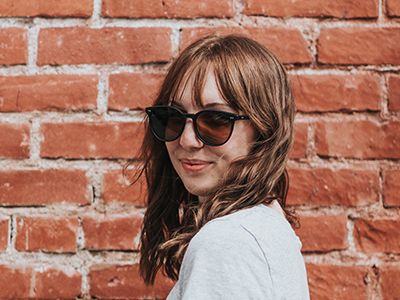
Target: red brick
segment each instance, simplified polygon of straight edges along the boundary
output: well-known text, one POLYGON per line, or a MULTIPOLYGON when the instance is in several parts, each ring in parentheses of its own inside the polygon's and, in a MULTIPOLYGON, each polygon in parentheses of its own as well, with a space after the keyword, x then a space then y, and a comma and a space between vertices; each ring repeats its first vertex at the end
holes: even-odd
POLYGON ((389 110, 394 111, 400 111, 400 76, 392 75, 391 75, 388 80, 389 86, 389 110))
POLYGON ((325 64, 352 64, 356 65, 365 64, 400 64, 400 28, 338 28, 322 29, 318 42, 318 62, 325 64))
POLYGON ((37 272, 35 275, 35 297, 41 299, 76 299, 81 293, 82 277, 80 273, 67 274, 60 270, 54 269, 48 269, 41 272, 37 272))
POLYGON ((60 157, 81 159, 86 158, 132 158, 136 156, 142 141, 143 132, 143 128, 140 123, 116 123, 118 122, 102 123, 47 123, 42 125, 42 130, 43 138, 41 146, 41 157, 60 157))
POLYGON ((355 206, 362 206, 378 202, 379 179, 377 171, 366 170, 344 169, 333 170, 327 169, 297 169, 289 168, 290 186, 288 196, 288 203, 294 205, 306 204, 309 205, 330 206, 334 205, 355 206))
POLYGON ((26 64, 27 60, 27 35, 25 29, 17 28, 2 28, 0 31, 0 65, 11 65, 26 64))
POLYGON ((400 270, 399 266, 395 267, 396 266, 384 266, 380 268, 381 287, 381 291, 383 298, 381 299, 386 300, 392 300, 399 299, 398 297, 400 294, 400 270))
POLYGON ((378 76, 370 75, 298 75, 290 77, 298 111, 309 112, 321 112, 347 110, 348 111, 379 110, 380 106, 381 90, 378 76))
POLYGON ((15 17, 34 17, 38 16, 49 17, 88 17, 91 15, 93 8, 93 1, 89 0, 64 0, 61 2, 58 0, 32 0, 28 1, 20 0, 0 0, 0 16, 15 17))
POLYGON ((394 206, 399 207, 400 205, 400 197, 399 193, 400 189, 400 170, 386 170, 384 173, 384 182, 383 186, 384 192, 384 205, 387 207, 392 207, 394 206))
POLYGON ((133 64, 168 61, 172 57, 171 40, 170 38, 171 30, 167 28, 105 28, 97 29, 81 27, 73 28, 54 28, 42 29, 39 34, 38 59, 38 65, 85 64, 133 64))
POLYGON ((295 131, 294 144, 292 149, 290 153, 290 158, 293 159, 305 158, 306 154, 308 139, 307 134, 308 136, 308 124, 306 123, 296 123, 295 126, 295 131))
POLYGON ((90 295, 93 297, 104 299, 142 299, 165 298, 173 286, 173 283, 167 278, 157 275, 155 285, 153 286, 146 286, 143 281, 139 276, 138 269, 138 265, 113 266, 96 266, 91 269, 89 273, 90 295))
POLYGON ((363 278, 367 276, 368 272, 367 267, 351 266, 319 265, 312 264, 307 264, 307 272, 311 299, 325 300, 338 299, 342 299, 363 300, 367 299, 367 288, 363 278))
POLYGON ((400 225, 400 220, 396 219, 383 219, 369 220, 357 219, 354 224, 354 238, 358 249, 364 252, 369 253, 383 252, 386 253, 400 253, 400 238, 398 229, 400 225))
POLYGON ((108 104, 110 110, 130 110, 144 108, 148 106, 151 106, 157 96, 158 91, 161 85, 165 75, 160 73, 156 74, 145 73, 137 74, 139 73, 133 74, 124 73, 122 74, 112 74, 109 79, 110 87, 110 94, 108 104))
POLYGON ((388 15, 394 17, 399 17, 400 15, 400 2, 397 0, 386 0, 386 10, 388 15))
POLYGON ((138 182, 137 182, 132 185, 133 180, 132 176, 135 174, 126 174, 125 179, 121 170, 105 172, 104 178, 102 198, 105 203, 108 204, 115 202, 128 204, 132 204, 138 207, 144 207, 145 205, 147 193, 147 189, 144 177, 142 175, 138 182))
POLYGON ((396 121, 388 122, 381 124, 366 120, 356 121, 342 121, 340 122, 321 122, 317 124, 316 133, 316 144, 317 154, 322 156, 345 157, 359 158, 363 159, 374 158, 400 158, 400 134, 400 122, 396 121))
POLYGON ((4 220, 0 220, 0 251, 5 251, 7 247, 8 243, 9 229, 9 220, 7 219, 2 219, 4 220))
POLYGON ((245 6, 244 13, 248 15, 262 15, 280 17, 290 17, 294 16, 299 17, 326 17, 349 18, 363 18, 378 17, 378 1, 374 0, 354 0, 350 1, 346 0, 329 1, 319 0, 304 0, 300 1, 286 0, 275 1, 277 0, 245 0, 245 6))
POLYGON ((19 217, 17 220, 17 229, 16 242, 15 246, 18 251, 37 251, 63 253, 68 252, 76 252, 77 248, 77 242, 76 244, 77 235, 78 219, 74 217, 45 218, 23 217, 19 217))
POLYGON ((209 34, 217 34, 221 35, 234 34, 241 34, 249 36, 262 44, 275 53, 282 62, 287 64, 292 63, 307 63, 311 62, 311 55, 308 49, 308 45, 298 29, 290 28, 271 27, 267 28, 256 28, 248 27, 244 28, 240 27, 215 27, 213 28, 186 28, 182 29, 182 42, 180 48, 182 49, 187 46, 192 42, 200 38, 209 34))
POLYGON ((300 238, 302 243, 302 252, 326 252, 336 250, 347 249, 347 241, 346 243, 347 233, 346 224, 347 218, 344 214, 337 216, 301 216, 300 219, 301 227, 295 231, 300 238))
POLYGON ((139 241, 142 221, 142 217, 133 217, 113 218, 107 217, 109 218, 84 218, 82 224, 85 236, 85 249, 92 250, 137 250, 139 241))
POLYGON ((17 268, 10 266, 0 265, 0 299, 26 299, 30 296, 31 282, 32 272, 31 268, 17 268))
POLYGON ((0 76, 0 99, 3 99, 0 103, 0 111, 9 112, 20 112, 37 110, 42 111, 50 111, 87 110, 96 109, 97 87, 97 77, 93 76, 61 75, 38 75, 36 76, 14 76, 12 77, 0 76))
POLYGON ((228 0, 221 0, 217 1, 211 0, 202 0, 201 2, 194 0, 166 0, 162 1, 156 0, 122 0, 118 1, 110 0, 103 0, 103 8, 102 12, 103 16, 112 17, 143 18, 186 18, 209 17, 232 17, 234 14, 232 1, 228 0))
POLYGON ((37 206, 56 203, 63 203, 84 205, 91 203, 91 192, 88 188, 88 180, 84 171, 76 170, 22 170, 18 171, 4 171, 0 172, 0 182, 3 182, 0 186, 0 206, 20 206, 33 205, 37 206))
POLYGON ((29 151, 30 128, 28 124, 10 124, 0 123, 0 157, 7 158, 18 159, 29 158, 29 151))

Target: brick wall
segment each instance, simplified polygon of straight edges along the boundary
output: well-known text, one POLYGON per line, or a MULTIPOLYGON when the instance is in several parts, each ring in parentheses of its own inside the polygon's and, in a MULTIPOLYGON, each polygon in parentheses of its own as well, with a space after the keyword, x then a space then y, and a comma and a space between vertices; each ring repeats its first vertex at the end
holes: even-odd
POLYGON ((296 139, 289 166, 291 178, 290 204, 297 206, 303 227, 297 232, 302 239, 312 299, 400 299, 400 283, 400 6, 400 0, 217 0, 166 0, 162 1, 148 0, 0 0, 0 298, 91 298, 116 299, 165 297, 172 285, 160 276, 155 287, 145 287, 138 277, 138 237, 144 209, 144 188, 139 184, 129 188, 120 171, 127 159, 135 158, 142 134, 138 109, 151 103, 169 62, 184 46, 201 36, 210 32, 248 34, 274 51, 285 64, 289 72, 297 102, 296 139))

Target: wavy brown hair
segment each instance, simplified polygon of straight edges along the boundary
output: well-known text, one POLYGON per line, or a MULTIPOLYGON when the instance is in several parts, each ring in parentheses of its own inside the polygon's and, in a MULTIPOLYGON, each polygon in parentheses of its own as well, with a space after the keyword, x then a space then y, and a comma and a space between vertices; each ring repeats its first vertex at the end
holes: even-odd
POLYGON ((299 224, 293 211, 287 209, 285 205, 289 181, 285 166, 293 140, 293 127, 295 107, 286 73, 283 67, 275 56, 259 43, 247 37, 236 35, 208 36, 195 42, 185 49, 171 65, 153 105, 169 105, 172 100, 179 100, 189 79, 193 77, 192 97, 197 103, 201 103, 201 95, 208 71, 212 70, 215 76, 220 94, 231 107, 249 116, 257 134, 247 157, 232 162, 225 177, 207 201, 199 203, 198 197, 189 193, 175 171, 169 158, 165 144, 155 139, 146 124, 146 131, 140 157, 142 162, 148 190, 148 201, 142 228, 140 246, 140 273, 146 284, 153 284, 157 273, 160 268, 170 279, 177 280, 182 260, 190 240, 208 221, 247 208, 263 203, 267 204, 277 199, 284 210, 287 220, 295 227, 299 224))

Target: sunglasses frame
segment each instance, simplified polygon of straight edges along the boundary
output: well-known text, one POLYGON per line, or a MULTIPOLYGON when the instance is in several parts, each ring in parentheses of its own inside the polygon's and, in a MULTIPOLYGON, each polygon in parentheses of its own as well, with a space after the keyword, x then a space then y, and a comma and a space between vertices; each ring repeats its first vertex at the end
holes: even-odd
POLYGON ((226 143, 230 138, 233 132, 235 121, 242 120, 247 120, 250 118, 245 115, 238 115, 233 113, 217 110, 202 110, 194 114, 184 112, 178 108, 173 106, 167 105, 161 105, 155 106, 145 108, 145 112, 146 112, 149 118, 150 128, 153 134, 159 141, 164 142, 170 142, 175 140, 179 138, 182 134, 186 125, 186 119, 189 118, 193 120, 193 126, 196 136, 204 145, 213 146, 220 146, 226 143), (232 123, 230 133, 226 140, 222 143, 216 144, 211 144, 204 139, 199 132, 197 124, 197 120, 203 112, 213 112, 217 113, 222 114, 228 118, 232 123), (182 115, 182 119, 185 119, 184 124, 181 131, 176 138, 169 140, 164 139, 159 136, 154 130, 152 125, 151 116, 157 108, 167 109, 171 109, 176 111, 182 115))

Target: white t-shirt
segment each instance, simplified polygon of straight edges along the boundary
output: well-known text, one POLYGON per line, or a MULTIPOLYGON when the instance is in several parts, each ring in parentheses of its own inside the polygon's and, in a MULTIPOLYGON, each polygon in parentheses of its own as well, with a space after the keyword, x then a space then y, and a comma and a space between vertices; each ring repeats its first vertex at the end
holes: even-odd
POLYGON ((300 251, 302 244, 286 219, 277 211, 262 204, 254 207, 241 210, 231 214, 209 221, 191 240, 184 256, 180 271, 179 279, 169 294, 166 300, 229 299, 271 299, 275 300, 286 299, 300 300, 309 299, 309 294, 306 271, 304 261, 300 251))

